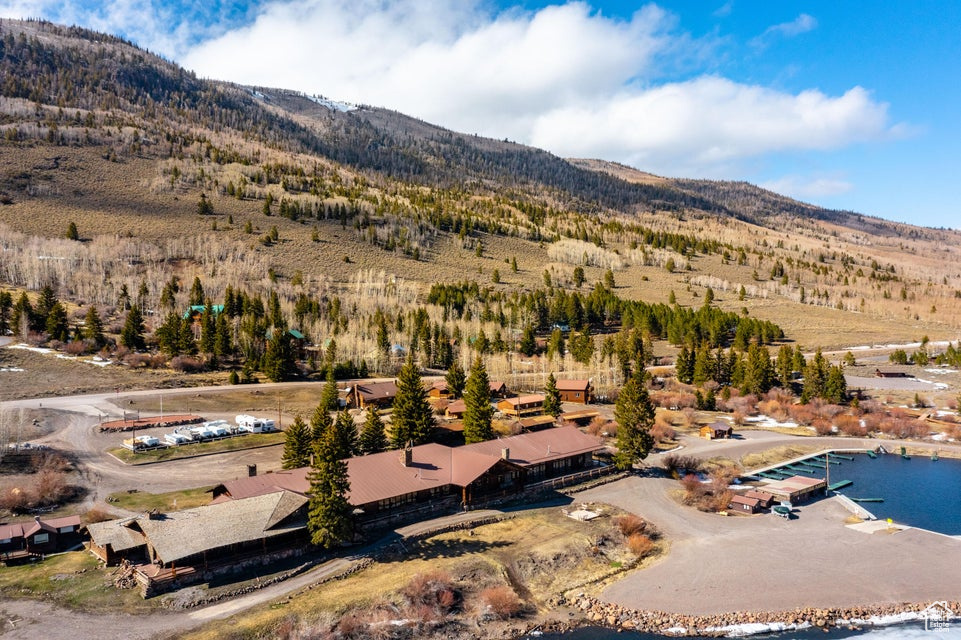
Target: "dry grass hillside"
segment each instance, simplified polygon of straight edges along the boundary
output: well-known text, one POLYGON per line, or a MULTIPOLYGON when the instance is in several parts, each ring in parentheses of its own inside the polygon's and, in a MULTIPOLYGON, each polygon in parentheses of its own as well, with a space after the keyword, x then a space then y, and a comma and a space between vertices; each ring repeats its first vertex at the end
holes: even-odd
MULTIPOLYGON (((275 296, 282 314, 319 344, 336 337, 338 359, 377 359, 383 324, 389 344, 412 345, 411 314, 423 309, 436 343, 438 325, 455 345, 455 357, 468 363, 475 335, 497 338, 509 345, 530 322, 545 339, 550 325, 522 306, 521 294, 588 293, 611 272, 616 297, 699 309, 709 291, 718 308, 780 325, 788 339, 808 348, 955 338, 961 323, 961 233, 891 223, 850 212, 825 211, 746 184, 667 179, 598 160, 567 161, 521 145, 459 134, 386 110, 364 107, 341 112, 294 92, 205 82, 122 41, 44 23, 2 20, 4 82, 0 94, 0 284, 15 295, 51 284, 79 321, 88 305, 97 305, 115 333, 124 319, 117 298, 142 289, 148 333, 162 323, 161 298, 165 283, 180 281, 175 307, 184 307, 190 282, 200 277, 207 297, 220 302, 228 287, 266 298, 275 296), (456 317, 425 299, 432 284, 473 281, 498 293, 497 303, 469 302, 468 313, 456 317), (71 221, 78 227, 79 242, 63 239, 71 221), (84 59, 86 73, 66 73, 84 59)), ((603 322, 594 332, 616 329, 603 322)), ((507 355, 494 349, 492 362, 507 355)))

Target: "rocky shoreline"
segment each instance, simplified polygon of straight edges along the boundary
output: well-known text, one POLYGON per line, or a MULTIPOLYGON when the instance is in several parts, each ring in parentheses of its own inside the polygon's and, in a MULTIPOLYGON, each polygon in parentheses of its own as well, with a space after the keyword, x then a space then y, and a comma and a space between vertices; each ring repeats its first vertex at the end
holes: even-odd
MULTIPOLYGON (((814 627, 823 629, 873 626, 922 619, 921 612, 930 607, 931 603, 908 603, 829 608, 801 607, 788 611, 748 611, 706 615, 693 615, 655 611, 637 610, 601 601, 591 596, 580 594, 573 598, 557 597, 550 600, 548 606, 571 609, 571 620, 530 626, 527 632, 538 631, 554 633, 565 633, 584 626, 599 626, 621 631, 633 631, 679 637, 692 636, 726 637, 736 630, 740 635, 802 629, 814 627)), ((961 611, 961 601, 949 601, 945 603, 949 610, 955 612, 961 611)))

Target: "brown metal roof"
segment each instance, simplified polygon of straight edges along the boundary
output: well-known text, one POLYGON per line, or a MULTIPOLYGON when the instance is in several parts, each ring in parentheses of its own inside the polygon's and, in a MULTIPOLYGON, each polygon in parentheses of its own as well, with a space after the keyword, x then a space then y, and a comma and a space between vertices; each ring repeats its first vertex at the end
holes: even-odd
POLYGON ((748 490, 744 495, 749 498, 755 498, 761 501, 769 501, 774 499, 773 495, 767 492, 754 490, 748 490))
POLYGON ((491 392, 500 392, 506 390, 506 383, 502 381, 490 381, 489 386, 491 392))
POLYGON ((570 380, 560 379, 556 381, 556 386, 559 391, 586 391, 590 385, 590 381, 585 379, 580 379, 570 380))
POLYGON ((23 523, 11 523, 13 524, 0 525, 0 540, 10 539, 24 537, 23 523))
POLYGON ((600 412, 596 410, 581 410, 583 411, 578 411, 563 413, 559 416, 562 420, 577 420, 587 418, 592 418, 600 415, 600 412))
POLYGON ((357 385, 356 390, 367 402, 391 398, 397 395, 397 386, 395 382, 389 381, 390 382, 370 383, 361 385, 357 385))
MULTIPOLYGON (((437 444, 422 445, 411 448, 412 462, 410 466, 404 466, 404 450, 395 450, 347 459, 350 488, 348 499, 352 505, 357 506, 411 493, 452 485, 464 487, 475 481, 500 461, 502 449, 509 449, 509 462, 523 467, 594 451, 604 447, 600 439, 583 433, 574 427, 563 427, 453 448, 437 444)), ((258 496, 285 490, 305 495, 309 489, 308 475, 309 467, 229 480, 214 491, 219 494, 212 504, 258 496)))
POLYGON ((347 461, 350 484, 349 500, 351 504, 357 506, 393 497, 451 485, 465 487, 478 478, 498 462, 498 456, 483 455, 460 448, 452 448, 437 444, 428 444, 411 448, 412 460, 410 467, 404 465, 404 451, 391 451, 352 458, 347 461))
POLYGON ((79 528, 81 524, 80 516, 75 515, 46 519, 38 518, 31 522, 22 523, 24 536, 30 536, 42 530, 47 532, 56 533, 61 528, 71 526, 79 528))
POLYGON ((522 396, 507 398, 500 402, 505 402, 515 407, 522 405, 535 404, 544 402, 546 396, 539 394, 531 394, 522 396))
POLYGON ((529 429, 535 427, 549 425, 553 424, 555 422, 555 418, 550 415, 544 415, 540 416, 536 416, 528 418, 524 418, 517 421, 521 426, 522 428, 529 429))
POLYGON ((561 427, 467 445, 461 448, 491 455, 500 455, 501 450, 505 448, 509 449, 509 461, 523 467, 599 450, 604 447, 601 439, 584 433, 575 427, 561 427))
POLYGON ((744 504, 756 509, 760 504, 760 500, 756 498, 734 494, 730 500, 730 503, 735 504, 744 504))
POLYGON ((464 413, 466 410, 466 404, 463 399, 459 399, 454 401, 449 404, 446 410, 447 412, 452 414, 457 413, 464 413))

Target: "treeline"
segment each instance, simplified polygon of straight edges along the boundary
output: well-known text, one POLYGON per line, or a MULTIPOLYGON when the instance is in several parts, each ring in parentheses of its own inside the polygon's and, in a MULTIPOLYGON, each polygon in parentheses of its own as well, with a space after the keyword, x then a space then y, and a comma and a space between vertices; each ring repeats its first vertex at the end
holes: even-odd
POLYGON ((509 325, 519 327, 528 322, 539 332, 559 325, 578 330, 618 325, 628 329, 635 328, 655 339, 665 339, 676 345, 708 345, 712 348, 729 345, 743 351, 752 342, 769 344, 784 338, 783 330, 774 323, 729 312, 706 304, 697 309, 665 304, 621 299, 604 283, 598 282, 588 294, 551 287, 522 292, 506 292, 471 281, 452 284, 434 284, 428 294, 428 302, 443 307, 446 313, 458 318, 477 314, 481 321, 493 322, 506 329, 509 325))
MULTIPOLYGON (((837 405, 847 399, 847 388, 842 367, 838 365, 831 365, 818 349, 811 361, 806 360, 799 346, 793 349, 787 345, 782 345, 773 360, 768 347, 754 343, 750 344, 746 350, 720 348, 713 350, 705 343, 695 348, 682 347, 675 360, 675 374, 678 381, 700 387, 711 381, 720 387, 736 387, 742 395, 753 394, 760 397, 775 387, 798 393, 805 404, 816 397, 837 405)), ((713 406, 705 406, 706 398, 698 393, 698 408, 714 410, 713 406)), ((707 405, 713 405, 713 401, 707 400, 707 405)))

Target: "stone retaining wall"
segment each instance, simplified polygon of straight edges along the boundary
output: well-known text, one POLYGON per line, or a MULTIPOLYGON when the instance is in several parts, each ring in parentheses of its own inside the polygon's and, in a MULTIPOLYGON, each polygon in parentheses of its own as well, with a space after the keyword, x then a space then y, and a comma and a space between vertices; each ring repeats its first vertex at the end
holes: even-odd
MULTIPOLYGON (((580 594, 572 599, 559 596, 551 599, 548 604, 552 607, 567 607, 580 613, 580 621, 571 623, 570 627, 591 624, 617 629, 664 634, 670 630, 676 635, 725 636, 728 632, 721 628, 737 625, 752 624, 785 625, 788 629, 811 626, 822 628, 870 625, 873 618, 891 617, 912 612, 919 613, 932 603, 909 603, 833 608, 800 607, 792 611, 737 612, 711 615, 689 615, 656 611, 641 611, 601 601, 591 596, 580 594)), ((953 611, 961 611, 961 602, 953 601, 946 604, 953 611)))

